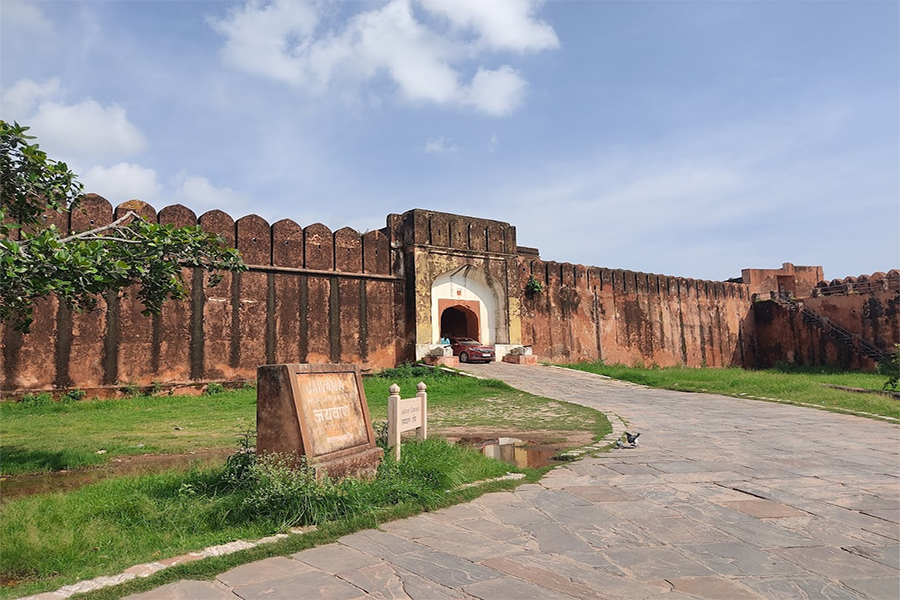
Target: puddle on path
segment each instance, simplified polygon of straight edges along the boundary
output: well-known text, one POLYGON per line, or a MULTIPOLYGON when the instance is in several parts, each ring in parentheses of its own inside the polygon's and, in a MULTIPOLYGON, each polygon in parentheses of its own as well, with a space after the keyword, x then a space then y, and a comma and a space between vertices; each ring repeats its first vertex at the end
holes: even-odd
POLYGON ((556 464, 561 460, 558 456, 562 449, 558 447, 537 445, 515 438, 506 438, 502 437, 489 439, 475 438, 461 438, 459 443, 479 448, 485 456, 524 468, 539 468, 556 464))
POLYGON ((191 466, 206 467, 224 463, 231 449, 222 449, 217 451, 209 451, 183 454, 123 456, 111 459, 110 463, 97 467, 37 474, 11 475, 0 479, 0 500, 39 494, 70 491, 107 478, 128 475, 138 475, 165 471, 173 469, 186 469, 191 466))

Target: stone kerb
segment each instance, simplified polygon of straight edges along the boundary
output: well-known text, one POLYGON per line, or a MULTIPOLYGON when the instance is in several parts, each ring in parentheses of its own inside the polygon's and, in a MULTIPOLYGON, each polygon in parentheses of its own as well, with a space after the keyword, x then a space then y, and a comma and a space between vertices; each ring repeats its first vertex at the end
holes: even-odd
POLYGON ((426 385, 423 381, 416 386, 418 391, 415 398, 405 399, 400 398, 400 387, 393 383, 389 389, 390 394, 388 398, 388 446, 393 452, 396 460, 400 461, 401 443, 401 434, 406 431, 414 430, 418 439, 427 439, 427 398, 426 385))

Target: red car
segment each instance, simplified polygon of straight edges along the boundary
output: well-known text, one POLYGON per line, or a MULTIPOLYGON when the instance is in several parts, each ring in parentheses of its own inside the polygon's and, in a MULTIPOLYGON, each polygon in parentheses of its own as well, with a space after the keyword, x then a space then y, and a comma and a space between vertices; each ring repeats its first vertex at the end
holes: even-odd
POLYGON ((491 346, 483 345, 476 340, 469 338, 457 338, 451 337, 449 340, 454 356, 458 356, 461 363, 478 362, 492 362, 495 358, 494 348, 491 346))

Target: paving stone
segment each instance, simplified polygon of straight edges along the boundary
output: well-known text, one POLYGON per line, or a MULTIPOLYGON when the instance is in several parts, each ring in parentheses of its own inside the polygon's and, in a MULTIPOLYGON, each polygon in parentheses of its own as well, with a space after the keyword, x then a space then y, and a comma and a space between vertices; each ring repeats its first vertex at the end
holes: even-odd
POLYGON ((900 509, 894 508, 889 509, 867 509, 860 511, 864 514, 869 515, 896 524, 900 524, 900 509))
POLYGON ((374 557, 385 559, 400 554, 422 550, 424 546, 395 535, 375 530, 365 530, 341 538, 337 541, 344 545, 374 557))
POLYGON ((752 499, 750 500, 729 501, 721 502, 725 506, 737 510, 758 518, 774 518, 803 516, 809 514, 789 506, 768 500, 762 499, 752 499))
POLYGON ((573 596, 552 591, 548 588, 537 585, 513 577, 503 577, 501 578, 465 586, 463 589, 470 595, 483 600, 533 599, 550 600, 573 600, 573 596))
POLYGON ((543 513, 559 524, 566 527, 579 528, 586 528, 603 527, 611 523, 621 521, 619 517, 594 505, 589 506, 569 507, 546 507, 542 509, 543 513))
POLYGON ((871 560, 892 568, 900 570, 900 545, 890 545, 886 546, 861 546, 845 547, 844 550, 871 560))
POLYGON ((784 558, 811 572, 836 580, 844 578, 885 577, 898 577, 897 570, 839 548, 825 547, 815 547, 813 548, 782 548, 771 550, 775 554, 784 558))
POLYGON ((634 522, 647 518, 653 518, 678 517, 682 515, 679 512, 671 508, 644 500, 630 503, 608 503, 604 505, 604 509, 621 518, 630 520, 634 522))
POLYGON ((829 503, 846 508, 859 511, 880 510, 892 510, 900 513, 900 502, 899 504, 895 493, 895 497, 891 498, 880 497, 872 494, 846 496, 830 500, 829 503))
POLYGON ((796 565, 772 554, 762 549, 751 547, 743 543, 731 542, 721 543, 687 544, 679 547, 687 554, 705 566, 719 574, 740 576, 751 575, 801 575, 805 573, 796 565))
POLYGON ((679 516, 680 517, 648 518, 634 523, 650 532, 656 537, 671 545, 721 542, 728 542, 735 541, 734 537, 719 529, 709 526, 690 518, 679 516))
MULTIPOLYGON (((523 564, 513 559, 505 558, 495 558, 483 562, 484 565, 502 572, 524 581, 539 584, 545 589, 564 594, 569 597, 582 598, 595 598, 598 591, 586 583, 570 577, 553 569, 551 565, 543 566, 530 563, 523 564)), ((526 597, 524 598, 541 598, 540 594, 526 597)), ((499 581, 506 581, 510 578, 504 577, 499 581)))
POLYGON ((217 579, 226 586, 236 587, 269 579, 275 579, 287 576, 299 574, 314 570, 310 566, 286 557, 275 557, 239 566, 219 575, 217 579))
POLYGON ((510 540, 503 542, 498 542, 470 532, 463 532, 427 538, 417 539, 418 543, 433 549, 475 562, 497 556, 504 556, 523 552, 527 549, 527 545, 530 540, 524 537, 518 538, 518 545, 510 540))
MULTIPOLYGON (((594 569, 586 569, 583 564, 577 563, 561 556, 550 556, 539 554, 530 554, 507 558, 492 559, 484 562, 485 565, 512 576, 573 597, 593 600, 599 598, 626 598, 630 599, 653 598, 667 591, 629 578, 594 569)), ((674 600, 674 596, 665 595, 668 600, 674 600)))
POLYGON ((814 576, 804 576, 800 577, 758 578, 753 577, 741 578, 741 583, 756 592, 768 600, 863 600, 863 596, 837 583, 814 576))
POLYGON ((824 518, 813 515, 809 515, 805 517, 785 518, 776 520, 774 523, 779 527, 810 538, 818 542, 816 545, 824 545, 837 547, 856 546, 864 543, 876 546, 886 545, 887 539, 883 536, 860 529, 855 529, 843 527, 839 524, 824 518))
POLYGON ((631 574, 641 581, 676 578, 710 576, 715 575, 713 571, 696 561, 690 559, 670 548, 649 548, 612 548, 602 551, 603 555, 625 572, 631 574))
MULTIPOLYGON (((459 522, 459 520, 445 517, 440 521, 420 515, 415 517, 393 521, 382 525, 381 529, 386 532, 413 540, 426 537, 433 537, 438 535, 459 533, 460 529, 451 523, 459 522)), ((466 520, 476 520, 483 515, 481 510, 469 511, 471 519, 466 520)))
POLYGON ((646 464, 632 464, 618 463, 616 464, 607 464, 606 467, 622 475, 647 475, 656 476, 662 474, 662 472, 655 468, 646 464))
POLYGON ((332 543, 314 548, 308 549, 292 555, 292 559, 300 562, 330 574, 361 568, 379 563, 380 559, 340 543, 332 543))
POLYGON ((502 575, 498 572, 493 570, 449 554, 430 550, 415 551, 393 557, 390 562, 421 577, 447 587, 461 587, 469 584, 496 578, 502 575))
POLYGON ((374 565, 341 573, 340 578, 359 588, 375 598, 403 600, 455 600, 464 596, 459 591, 445 587, 393 566, 386 562, 380 562, 374 565))
POLYGON ((521 526, 524 530, 531 534, 536 540, 540 551, 546 554, 561 554, 569 552, 591 552, 592 548, 589 544, 566 528, 552 522, 521 526))
POLYGON ((579 507, 590 506, 590 502, 567 491, 558 489, 548 490, 543 488, 540 490, 516 491, 515 495, 522 499, 525 503, 540 510, 545 507, 579 507))
POLYGON ((602 550, 608 548, 660 546, 664 543, 651 533, 628 521, 623 520, 605 527, 589 530, 580 530, 573 533, 594 548, 602 550))
POLYGON ((876 599, 893 600, 900 597, 900 580, 896 577, 888 578, 843 579, 842 583, 851 589, 861 593, 870 598, 876 599))
POLYGON ((230 591, 215 583, 211 582, 188 580, 182 580, 139 594, 127 596, 123 600, 239 600, 237 596, 230 591))
POLYGON ((340 579, 317 570, 313 570, 300 574, 267 580, 238 587, 234 589, 234 594, 245 600, 353 600, 365 598, 365 593, 355 586, 340 579))
POLYGON ((722 577, 699 577, 694 578, 666 579, 676 591, 704 598, 736 600, 759 600, 763 597, 739 583, 722 577))
POLYGON ((497 541, 515 543, 518 545, 527 544, 527 539, 523 538, 523 531, 514 527, 498 523, 485 519, 480 520, 464 521, 458 523, 460 528, 469 531, 477 533, 492 540, 497 541))
POLYGON ((613 486, 601 485, 603 486, 579 486, 567 488, 568 491, 592 503, 621 502, 633 502, 639 500, 640 498, 621 489, 613 486))

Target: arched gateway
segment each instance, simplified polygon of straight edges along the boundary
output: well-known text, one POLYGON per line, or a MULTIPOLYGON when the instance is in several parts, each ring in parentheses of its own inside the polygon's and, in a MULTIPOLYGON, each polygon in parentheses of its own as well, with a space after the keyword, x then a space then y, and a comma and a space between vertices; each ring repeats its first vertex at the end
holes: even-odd
POLYGON ((441 337, 470 337, 486 344, 493 344, 506 336, 498 335, 497 326, 505 320, 498 318, 499 294, 492 287, 482 269, 469 265, 465 265, 436 277, 431 287, 431 304, 432 343, 438 343, 441 337))

